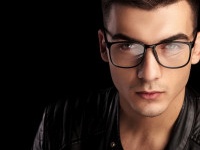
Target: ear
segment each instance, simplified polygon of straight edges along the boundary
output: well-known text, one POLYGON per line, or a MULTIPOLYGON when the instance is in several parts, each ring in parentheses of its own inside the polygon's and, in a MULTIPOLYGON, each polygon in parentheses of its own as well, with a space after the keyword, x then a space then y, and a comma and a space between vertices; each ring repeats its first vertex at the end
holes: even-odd
POLYGON ((107 49, 106 45, 103 31, 99 29, 98 31, 98 35, 99 45, 101 57, 103 61, 108 62, 108 58, 107 49))
POLYGON ((197 64, 199 62, 200 58, 200 31, 199 33, 198 31, 197 36, 193 49, 191 57, 191 63, 193 64, 197 64))

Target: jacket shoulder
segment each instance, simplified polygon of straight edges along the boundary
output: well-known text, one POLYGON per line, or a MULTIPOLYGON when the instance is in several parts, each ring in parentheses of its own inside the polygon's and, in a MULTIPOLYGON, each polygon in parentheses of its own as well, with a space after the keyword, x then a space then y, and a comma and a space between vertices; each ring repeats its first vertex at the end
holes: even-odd
POLYGON ((109 88, 107 89, 89 92, 82 95, 78 95, 68 96, 64 99, 60 99, 49 104, 46 108, 44 113, 43 126, 44 131, 43 135, 45 143, 49 143, 53 148, 55 145, 55 149, 68 145, 72 145, 80 142, 88 139, 92 140, 98 137, 104 133, 111 117, 113 117, 114 112, 112 108, 116 108, 117 102, 115 99, 116 93, 117 93, 115 88, 109 88))
POLYGON ((200 93, 197 91, 193 89, 189 89, 187 93, 188 95, 189 100, 190 98, 190 102, 192 102, 194 107, 192 108, 194 108, 195 116, 194 116, 195 118, 193 123, 193 127, 192 131, 191 138, 192 143, 198 147, 199 149, 200 147, 200 93))
POLYGON ((46 112, 45 110, 46 115, 51 116, 55 116, 53 117, 60 116, 61 114, 65 115, 70 114, 75 114, 80 115, 84 112, 93 112, 105 111, 106 110, 105 108, 109 107, 112 102, 115 101, 116 91, 117 90, 113 87, 105 89, 91 91, 84 93, 77 93, 77 95, 69 95, 64 98, 60 99, 50 103, 46 108, 46 112))

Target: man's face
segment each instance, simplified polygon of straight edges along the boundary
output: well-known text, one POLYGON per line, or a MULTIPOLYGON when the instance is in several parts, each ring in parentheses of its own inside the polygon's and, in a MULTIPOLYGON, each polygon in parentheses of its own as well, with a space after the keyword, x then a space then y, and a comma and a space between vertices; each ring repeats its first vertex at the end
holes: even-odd
MULTIPOLYGON (((188 65, 182 68, 176 69, 170 69, 159 65, 154 56, 151 48, 148 48, 142 64, 134 68, 125 69, 114 66, 110 61, 108 57, 111 74, 114 83, 120 94, 120 102, 122 109, 127 111, 130 114, 134 112, 143 116, 151 116, 149 117, 157 116, 166 112, 173 112, 176 108, 177 103, 181 107, 184 97, 185 87, 189 78, 190 68, 192 63, 198 63, 190 61, 188 65)), ((179 38, 175 40, 187 42, 192 41, 194 37, 193 34, 192 14, 191 9, 187 2, 183 1, 170 5, 152 10, 144 10, 127 6, 117 5, 113 5, 107 24, 107 29, 112 35, 106 35, 109 42, 120 41, 125 39, 112 39, 113 36, 117 34, 122 34, 131 39, 135 39, 145 44, 151 45, 175 35, 182 34, 188 36, 185 39, 179 38)), ((108 55, 108 48, 107 51, 107 56, 108 55)))

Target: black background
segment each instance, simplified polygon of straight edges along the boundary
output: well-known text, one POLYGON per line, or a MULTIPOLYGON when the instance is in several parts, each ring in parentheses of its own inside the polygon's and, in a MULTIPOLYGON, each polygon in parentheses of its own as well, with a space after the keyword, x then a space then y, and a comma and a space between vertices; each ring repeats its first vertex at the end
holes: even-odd
MULTIPOLYGON (((98 45, 97 32, 101 26, 100 5, 99 1, 84 2, 80 1, 69 2, 33 2, 12 4, 10 8, 5 12, 9 17, 5 17, 5 39, 11 40, 6 44, 3 66, 4 83, 5 95, 4 99, 6 103, 2 104, 4 124, 7 128, 5 138, 7 149, 13 149, 28 150, 31 146, 44 108, 46 104, 67 94, 75 94, 87 90, 106 87, 112 84, 107 64, 102 61, 99 54, 99 49, 98 45)), ((199 79, 200 73, 200 64, 192 67, 191 77, 188 83, 200 91, 200 83, 199 79)))
POLYGON ((102 61, 99 54, 99 51, 97 35, 98 30, 101 26, 101 18, 100 14, 99 1, 84 2, 79 0, 72 2, 43 2, 23 3, 12 4, 13 9, 11 13, 8 10, 9 15, 7 27, 9 31, 8 37, 12 39, 12 42, 10 48, 7 52, 5 72, 6 82, 6 86, 9 90, 8 95, 6 92, 6 106, 5 125, 8 129, 5 138, 7 149, 14 149, 27 150, 31 148, 33 140, 41 118, 44 107, 50 102, 69 94, 75 94, 99 88, 103 88, 112 84, 107 64, 102 61))

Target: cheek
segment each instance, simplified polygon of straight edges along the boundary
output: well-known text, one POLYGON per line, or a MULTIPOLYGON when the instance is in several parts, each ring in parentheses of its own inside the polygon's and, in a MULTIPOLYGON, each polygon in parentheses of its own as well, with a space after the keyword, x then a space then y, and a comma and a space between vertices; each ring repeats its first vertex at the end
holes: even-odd
POLYGON ((118 68, 114 66, 111 64, 110 66, 111 76, 115 85, 117 86, 115 87, 122 88, 126 86, 128 86, 134 83, 132 82, 135 82, 137 77, 136 71, 133 69, 128 69, 118 68))
POLYGON ((164 79, 166 81, 164 81, 166 85, 167 85, 172 89, 174 89, 171 91, 176 91, 181 90, 185 87, 188 81, 190 73, 190 66, 188 65, 185 67, 173 70, 170 70, 166 75, 164 79))

